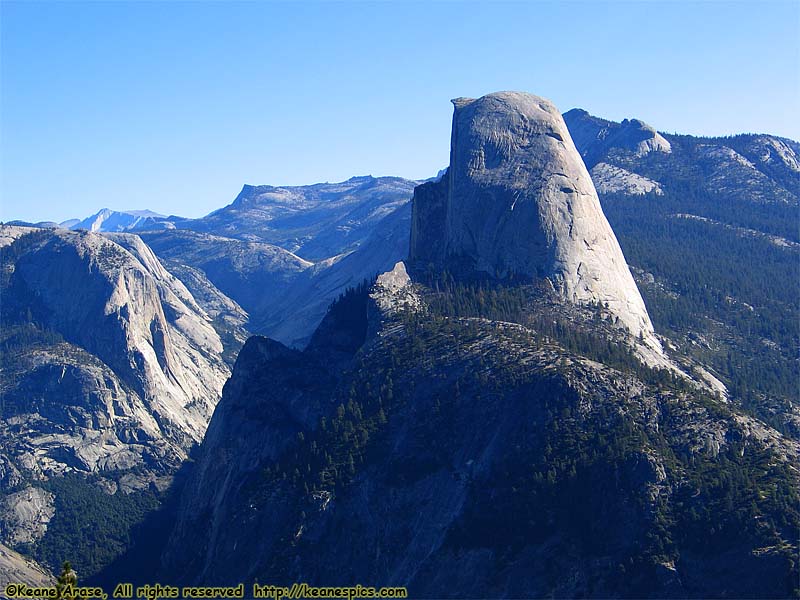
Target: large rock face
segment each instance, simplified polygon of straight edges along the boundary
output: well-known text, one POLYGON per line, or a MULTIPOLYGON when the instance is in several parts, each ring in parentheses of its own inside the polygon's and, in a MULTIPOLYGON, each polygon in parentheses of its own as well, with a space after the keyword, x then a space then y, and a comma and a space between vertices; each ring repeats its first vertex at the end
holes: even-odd
MULTIPOLYGON (((670 347, 690 354, 728 387, 732 401, 747 397, 748 410, 796 437, 800 436, 800 407, 797 402, 798 363, 796 349, 800 335, 800 322, 795 318, 800 310, 800 242, 797 225, 800 218, 800 145, 796 141, 764 134, 744 134, 722 137, 698 137, 674 134, 659 134, 669 145, 670 151, 638 152, 631 129, 634 119, 615 123, 575 108, 564 114, 565 122, 590 171, 606 215, 620 243, 659 333, 670 338, 670 347)), ((639 127, 640 134, 649 129, 651 143, 658 139, 651 128, 639 127)))
POLYGON ((590 172, 594 183, 599 194, 622 194, 630 196, 640 196, 651 192, 658 196, 663 193, 659 183, 645 177, 616 166, 601 162, 595 165, 590 172))
POLYGON ((21 544, 33 544, 43 536, 47 529, 47 525, 54 515, 53 494, 37 487, 29 486, 23 489, 0 498, 0 529, 1 539, 13 546, 21 544))
MULTIPOLYGON (((0 496, 0 543, 31 556, 54 571, 64 559, 61 548, 73 547, 69 557, 84 577, 90 577, 129 547, 130 531, 152 508, 195 444, 201 441, 230 370, 225 360, 240 344, 240 310, 202 279, 193 280, 193 288, 205 295, 199 302, 162 264, 138 236, 124 233, 102 235, 58 229, 0 227, 0 496), (80 546, 76 540, 91 534, 98 546, 80 546), (213 319, 201 305, 217 311, 213 319)), ((8 567, 24 574, 25 563, 8 567)), ((20 563, 10 554, 3 561, 20 563)))
POLYGON ((581 109, 572 109, 563 115, 574 141, 589 168, 594 167, 609 148, 617 148, 637 158, 641 158, 653 152, 668 154, 672 152, 672 144, 651 126, 638 119, 625 119, 620 124, 596 117, 581 109))
POLYGON ((183 274, 176 272, 188 266, 203 273, 217 289, 241 306, 248 314, 247 330, 260 333, 272 313, 272 308, 284 298, 297 278, 314 264, 277 246, 261 242, 248 241, 186 230, 156 232, 142 232, 141 237, 167 266, 182 278, 183 274))
POLYGON ((637 158, 641 158, 653 152, 668 154, 672 153, 672 143, 646 123, 637 119, 625 119, 621 124, 596 117, 579 108, 574 108, 563 115, 574 141, 587 165, 590 169, 597 164, 609 147, 617 148, 631 154, 637 158))
POLYGON ((224 347, 208 316, 184 285, 163 267, 150 249, 135 235, 117 234, 113 241, 95 233, 3 227, 1 235, 9 242, 2 252, 2 311, 4 355, 0 370, 1 439, 7 466, 2 488, 18 486, 17 471, 35 478, 46 478, 69 471, 108 474, 116 480, 129 469, 158 476, 170 473, 186 455, 187 450, 201 439, 230 370, 222 358, 224 347))
POLYGON ((625 348, 626 335, 584 301, 604 302, 629 329, 650 337, 649 319, 581 161, 557 112, 549 103, 532 96, 509 93, 456 102, 451 168, 442 180, 415 188, 411 242, 412 276, 430 268, 484 280, 479 288, 448 277, 411 279, 403 263, 334 303, 306 349, 298 352, 269 339, 251 337, 240 354, 184 490, 158 577, 175 583, 224 584, 267 580, 276 584, 349 585, 356 581, 408 586, 412 597, 654 597, 785 596, 796 579, 796 514, 772 499, 797 497, 797 478, 792 466, 798 445, 677 376, 646 367, 625 348), (758 490, 764 460, 775 460, 771 495, 751 494, 758 490), (740 480, 747 496, 720 495, 718 481, 740 480), (526 285, 525 280, 548 278, 563 297, 544 284, 526 285))
POLYGON ((631 332, 657 346, 649 317, 616 238, 601 209, 596 190, 559 111, 549 101, 526 93, 500 92, 476 100, 463 98, 455 99, 449 172, 439 182, 427 184, 415 190, 412 224, 410 259, 418 268, 438 267, 461 273, 476 272, 499 278, 548 278, 564 299, 576 303, 601 302, 631 332))
POLYGON ((19 584, 23 583, 33 587, 38 587, 51 586, 55 584, 55 578, 46 569, 2 544, 0 544, 0 589, 5 590, 6 586, 11 583, 19 584))

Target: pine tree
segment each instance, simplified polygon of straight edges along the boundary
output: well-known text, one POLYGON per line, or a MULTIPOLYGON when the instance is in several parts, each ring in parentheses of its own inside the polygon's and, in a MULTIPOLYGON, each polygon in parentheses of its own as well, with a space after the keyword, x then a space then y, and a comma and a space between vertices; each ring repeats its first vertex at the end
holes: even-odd
POLYGON ((72 591, 74 594, 74 590, 77 585, 77 573, 73 570, 69 561, 65 561, 63 564, 61 573, 58 577, 56 586, 57 592, 57 598, 60 600, 74 597, 68 591, 72 591))

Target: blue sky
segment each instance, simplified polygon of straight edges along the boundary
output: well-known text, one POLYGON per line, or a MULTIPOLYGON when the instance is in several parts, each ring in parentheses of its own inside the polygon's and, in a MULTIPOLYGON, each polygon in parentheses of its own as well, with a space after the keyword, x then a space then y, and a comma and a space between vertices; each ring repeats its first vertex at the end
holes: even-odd
POLYGON ((768 132, 800 140, 800 2, 614 3, 244 3, 11 3, 0 1, 0 219, 53 220, 87 216, 101 208, 149 208, 162 213, 198 217, 231 202, 244 183, 286 185, 341 180, 363 174, 428 178, 448 163, 451 98, 508 89, 524 90, 550 98, 563 112, 576 106, 612 120, 638 116, 662 131, 713 135, 743 132, 768 132))

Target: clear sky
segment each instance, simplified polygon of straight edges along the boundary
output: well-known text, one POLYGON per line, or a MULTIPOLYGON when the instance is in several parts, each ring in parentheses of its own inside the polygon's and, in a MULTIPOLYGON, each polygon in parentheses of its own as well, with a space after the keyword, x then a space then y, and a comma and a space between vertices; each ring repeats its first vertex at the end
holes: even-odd
POLYGON ((101 208, 140 209, 197 217, 231 202, 244 183, 286 185, 342 180, 364 174, 426 178, 448 163, 451 98, 508 89, 527 91, 550 98, 563 111, 577 106, 614 121, 637 116, 662 131, 712 135, 745 132, 766 132, 800 139, 800 2, 614 3, 266 3, 16 3, 0 1, 1 46, 0 85, 0 219, 55 220, 87 216, 101 208))

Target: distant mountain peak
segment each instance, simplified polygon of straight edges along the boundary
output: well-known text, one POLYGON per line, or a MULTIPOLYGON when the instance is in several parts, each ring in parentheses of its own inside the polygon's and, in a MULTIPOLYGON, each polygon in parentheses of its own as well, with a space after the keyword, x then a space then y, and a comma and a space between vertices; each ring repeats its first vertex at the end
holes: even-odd
POLYGON ((165 216, 150 210, 129 210, 119 211, 107 208, 103 208, 93 215, 75 223, 73 219, 64 223, 71 223, 66 226, 70 229, 84 229, 94 232, 120 232, 146 228, 171 228, 165 216))
POLYGON ((638 118, 626 119, 619 123, 596 117, 584 110, 576 108, 566 112, 563 117, 576 144, 588 168, 595 166, 611 148, 616 148, 630 153, 636 157, 641 157, 653 152, 671 153, 672 149, 669 141, 651 126, 638 118))

